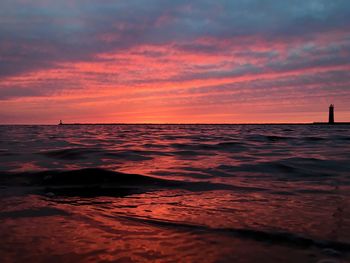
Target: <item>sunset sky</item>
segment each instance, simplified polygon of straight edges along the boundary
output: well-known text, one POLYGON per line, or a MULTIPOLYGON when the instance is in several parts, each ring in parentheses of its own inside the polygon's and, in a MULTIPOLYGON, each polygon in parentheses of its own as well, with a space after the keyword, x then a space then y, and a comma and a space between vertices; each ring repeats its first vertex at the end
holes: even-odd
POLYGON ((181 123, 245 123, 326 121, 329 103, 335 103, 336 121, 350 121, 350 0, 344 0, 186 0, 0 0, 0 124, 18 123, 29 124, 56 124, 61 119, 66 122, 181 123))

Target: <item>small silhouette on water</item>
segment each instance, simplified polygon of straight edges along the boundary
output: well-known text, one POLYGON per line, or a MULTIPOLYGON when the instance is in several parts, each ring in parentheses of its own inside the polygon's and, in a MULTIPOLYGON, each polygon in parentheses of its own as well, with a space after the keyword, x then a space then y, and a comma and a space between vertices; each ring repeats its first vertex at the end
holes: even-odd
POLYGON ((328 122, 315 122, 312 124, 323 125, 350 125, 350 122, 335 122, 335 108, 334 104, 331 104, 329 107, 329 109, 328 122))
POLYGON ((334 104, 331 104, 329 108, 329 122, 327 123, 331 124, 334 124, 334 104))
POLYGON ((59 125, 63 125, 63 123, 61 119, 59 125))

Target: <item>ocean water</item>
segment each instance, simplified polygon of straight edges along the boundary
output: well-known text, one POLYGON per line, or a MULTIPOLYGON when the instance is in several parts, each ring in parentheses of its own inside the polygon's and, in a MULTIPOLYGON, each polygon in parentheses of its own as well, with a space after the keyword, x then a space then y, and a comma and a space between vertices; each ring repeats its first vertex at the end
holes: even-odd
POLYGON ((350 126, 343 125, 103 125, 57 126, 0 126, 0 262, 229 262, 350 262, 350 126))

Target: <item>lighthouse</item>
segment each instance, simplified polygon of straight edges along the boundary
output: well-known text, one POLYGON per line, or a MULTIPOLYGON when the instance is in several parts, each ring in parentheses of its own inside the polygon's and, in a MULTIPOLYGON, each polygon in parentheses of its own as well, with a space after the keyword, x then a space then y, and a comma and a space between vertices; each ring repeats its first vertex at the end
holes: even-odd
POLYGON ((329 119, 328 123, 330 124, 334 124, 334 106, 332 103, 329 108, 329 119))

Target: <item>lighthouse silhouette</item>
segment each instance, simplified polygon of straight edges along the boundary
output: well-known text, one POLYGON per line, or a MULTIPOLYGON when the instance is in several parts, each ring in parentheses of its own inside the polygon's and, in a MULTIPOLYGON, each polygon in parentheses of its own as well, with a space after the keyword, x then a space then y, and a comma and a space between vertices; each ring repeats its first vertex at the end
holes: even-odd
POLYGON ((332 103, 329 107, 329 119, 328 123, 330 124, 334 124, 334 106, 332 103))

